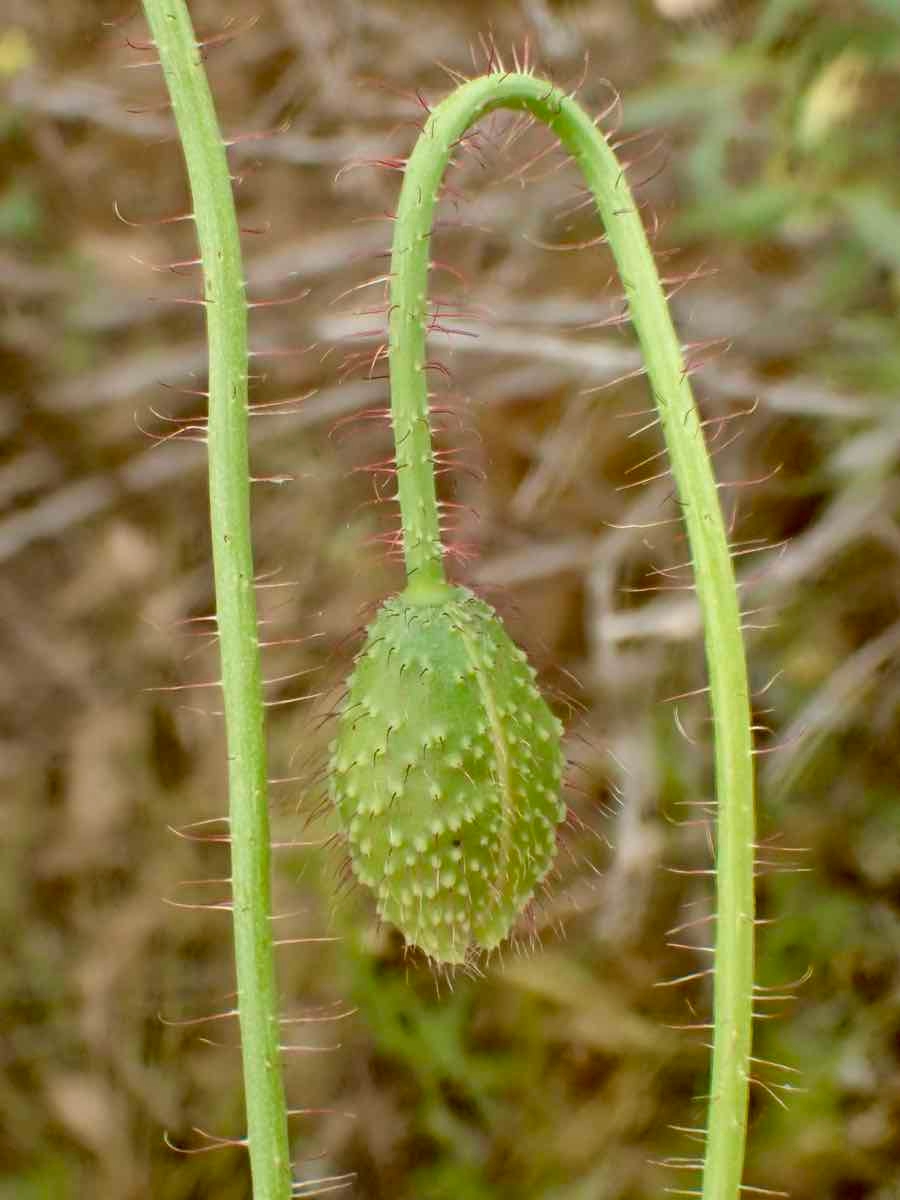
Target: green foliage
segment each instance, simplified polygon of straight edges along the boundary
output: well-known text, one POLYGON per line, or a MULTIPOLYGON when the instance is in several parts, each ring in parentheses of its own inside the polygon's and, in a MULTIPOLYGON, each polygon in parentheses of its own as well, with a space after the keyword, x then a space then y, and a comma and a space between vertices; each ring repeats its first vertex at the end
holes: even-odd
POLYGON ((42 221, 39 203, 33 193, 26 187, 11 186, 0 195, 0 238, 17 239, 35 239, 41 230, 42 221))
MULTIPOLYGON (((894 238, 883 239, 886 219, 899 208, 900 186, 882 171, 900 139, 900 116, 881 102, 896 87, 900 63, 900 23, 891 0, 858 5, 852 21, 842 19, 837 5, 831 20, 810 0, 776 0, 763 7, 751 38, 715 46, 715 54, 701 41, 687 41, 666 79, 629 98, 625 111, 626 126, 676 128, 691 120, 692 145, 688 153, 678 156, 674 168, 696 199, 679 223, 681 234, 755 240, 789 233, 808 236, 855 207, 852 197, 866 197, 875 211, 863 216, 860 226, 851 216, 858 276, 871 273, 871 233, 876 237, 875 262, 897 242, 894 238), (710 92, 716 94, 716 104, 707 103, 710 92)), ((826 258, 842 253, 840 238, 822 240, 821 251, 826 258)))
POLYGON ((26 1175, 0 1181, 0 1200, 68 1200, 76 1194, 70 1168, 64 1157, 48 1157, 42 1164, 26 1175))
POLYGON ((351 932, 343 958, 344 992, 360 1009, 360 1021, 371 1037, 371 1061, 385 1108, 406 1113, 402 1138, 393 1150, 390 1188, 401 1200, 443 1199, 451 1182, 466 1197, 502 1200, 512 1194, 527 1200, 581 1200, 611 1178, 627 1159, 622 1133, 646 1120, 646 1088, 666 1067, 685 1048, 656 1022, 630 1010, 611 962, 598 971, 560 951, 512 957, 485 979, 455 978, 453 986, 436 988, 428 975, 363 948, 351 932))

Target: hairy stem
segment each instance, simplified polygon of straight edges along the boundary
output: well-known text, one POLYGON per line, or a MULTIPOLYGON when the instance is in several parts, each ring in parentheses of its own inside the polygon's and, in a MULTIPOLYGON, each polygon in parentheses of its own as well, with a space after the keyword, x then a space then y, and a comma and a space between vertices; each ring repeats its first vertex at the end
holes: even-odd
POLYGON ((285 1101, 281 1070, 278 1008, 271 925, 270 843, 267 800, 266 750, 251 541, 247 382, 247 311, 239 234, 226 155, 199 49, 184 0, 143 0, 165 77, 186 161, 202 263, 209 356, 209 493, 222 685, 228 752, 234 939, 249 1151, 255 1200, 286 1200, 292 1194, 285 1101))
POLYGON ((658 410, 689 541, 703 619, 714 728, 717 799, 717 911, 714 1040, 703 1190, 704 1200, 736 1200, 740 1188, 745 1145, 751 1036, 754 938, 754 839, 753 770, 748 684, 735 579, 718 493, 683 358, 643 225, 619 162, 592 120, 575 101, 550 84, 526 74, 496 73, 465 83, 431 112, 408 164, 395 222, 390 293, 390 374, 405 562, 411 591, 442 589, 444 581, 428 416, 426 325, 431 226, 445 168, 466 131, 487 113, 499 108, 528 111, 547 125, 578 164, 596 202, 620 274, 658 410))

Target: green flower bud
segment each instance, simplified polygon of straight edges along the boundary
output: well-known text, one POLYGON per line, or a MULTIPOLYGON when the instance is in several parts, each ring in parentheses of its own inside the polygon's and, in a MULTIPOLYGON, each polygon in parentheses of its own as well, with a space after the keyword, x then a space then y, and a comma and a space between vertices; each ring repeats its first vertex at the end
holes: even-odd
POLYGON ((560 723, 541 696, 524 652, 514 645, 493 609, 466 589, 445 587, 426 604, 407 591, 386 602, 370 627, 350 682, 332 755, 331 791, 347 840, 355 876, 375 891, 380 918, 397 926, 407 940, 441 963, 463 963, 475 949, 491 950, 505 938, 551 866, 557 849, 557 827, 567 812, 560 796, 563 763, 560 723))

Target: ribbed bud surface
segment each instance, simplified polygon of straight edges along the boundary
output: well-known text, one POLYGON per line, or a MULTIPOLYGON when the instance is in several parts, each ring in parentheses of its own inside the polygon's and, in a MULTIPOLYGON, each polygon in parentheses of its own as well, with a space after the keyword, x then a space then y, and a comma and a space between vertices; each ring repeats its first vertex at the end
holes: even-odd
POLYGON ((332 751, 331 788, 357 878, 375 891, 379 915, 399 928, 407 940, 441 962, 464 963, 470 948, 493 949, 505 938, 555 857, 557 827, 566 815, 560 796, 562 772, 561 727, 541 696, 524 653, 512 643, 494 609, 465 589, 448 587, 435 602, 422 603, 402 594, 386 602, 370 627, 352 677, 332 751))

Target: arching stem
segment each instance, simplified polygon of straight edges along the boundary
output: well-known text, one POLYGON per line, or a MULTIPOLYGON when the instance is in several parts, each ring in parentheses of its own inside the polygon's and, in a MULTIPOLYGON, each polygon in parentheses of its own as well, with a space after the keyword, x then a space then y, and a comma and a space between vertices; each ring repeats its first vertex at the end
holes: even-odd
POLYGON ((592 120, 571 97, 532 75, 496 73, 462 85, 430 113, 407 168, 395 222, 390 291, 390 373, 399 497, 409 589, 426 596, 446 588, 439 531, 427 397, 427 290, 432 222, 443 175, 459 140, 474 123, 496 108, 527 110, 550 128, 579 166, 597 204, 622 281, 660 419, 690 545, 703 622, 714 727, 717 801, 717 916, 714 1004, 714 1039, 703 1189, 704 1200, 736 1200, 740 1191, 746 1130, 751 1040, 754 939, 754 841, 753 768, 748 685, 735 578, 717 490, 685 364, 643 225, 619 162, 592 120))

